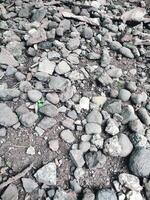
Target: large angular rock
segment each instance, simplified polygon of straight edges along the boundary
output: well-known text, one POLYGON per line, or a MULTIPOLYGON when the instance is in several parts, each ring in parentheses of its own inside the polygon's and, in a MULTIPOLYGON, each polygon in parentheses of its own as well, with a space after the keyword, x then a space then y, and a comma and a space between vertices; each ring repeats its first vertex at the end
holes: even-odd
POLYGON ((0 103, 0 125, 7 127, 9 127, 17 123, 18 122, 18 118, 16 114, 12 111, 10 107, 9 107, 5 104, 4 103, 0 103))
POLYGON ((18 61, 16 60, 10 52, 3 48, 2 47, 0 54, 0 64, 8 65, 9 66, 14 66, 15 67, 19 65, 18 61))
POLYGON ((30 45, 28 46, 39 43, 43 41, 46 41, 47 40, 46 31, 42 28, 40 26, 40 28, 36 30, 37 29, 31 29, 29 32, 29 37, 27 41, 27 45, 30 45))
POLYGON ((18 200, 18 191, 16 186, 12 184, 10 185, 9 185, 2 195, 1 198, 3 200, 18 200))
POLYGON ((34 176, 39 183, 43 183, 47 185, 56 185, 56 167, 55 163, 51 162, 45 165, 37 171, 34 175, 34 176))
POLYGON ((136 148, 131 155, 129 161, 129 168, 132 172, 135 175, 141 177, 148 177, 150 174, 150 148, 136 148))
POLYGON ((121 173, 119 176, 119 181, 121 185, 126 187, 127 188, 131 190, 137 191, 141 191, 142 190, 142 186, 140 184, 139 178, 133 175, 125 173, 121 173))

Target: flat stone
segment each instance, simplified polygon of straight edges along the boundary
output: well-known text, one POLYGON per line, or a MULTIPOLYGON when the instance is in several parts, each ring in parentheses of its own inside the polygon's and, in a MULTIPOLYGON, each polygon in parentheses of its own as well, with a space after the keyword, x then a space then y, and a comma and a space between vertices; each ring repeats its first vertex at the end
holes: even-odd
POLYGON ((39 43, 43 41, 46 41, 47 40, 46 31, 41 27, 36 30, 37 29, 31 29, 29 32, 29 37, 27 41, 27 45, 31 46, 31 45, 39 43))
POLYGON ((52 76, 49 83, 49 88, 54 90, 57 91, 58 90, 63 91, 69 86, 71 86, 71 82, 69 81, 70 80, 59 76, 52 76))
POLYGON ((77 167, 83 167, 85 163, 83 156, 83 152, 80 150, 71 150, 70 153, 71 159, 74 163, 76 166, 77 167))
POLYGON ((95 96, 92 98, 92 102, 99 106, 103 107, 103 106, 107 100, 107 97, 103 96, 95 96))
POLYGON ((12 126, 18 122, 18 118, 16 114, 12 111, 10 107, 9 107, 5 104, 4 103, 0 103, 0 125, 7 127, 8 127, 12 126))
POLYGON ((32 89, 32 86, 30 82, 28 81, 21 81, 19 87, 20 91, 25 92, 26 92, 32 89))
POLYGON ((69 144, 74 142, 75 140, 75 138, 72 132, 68 129, 65 130, 64 130, 60 133, 60 137, 66 142, 69 143, 69 144))
POLYGON ((104 154, 103 155, 101 151, 96 152, 92 151, 94 152, 89 151, 91 152, 87 152, 85 155, 85 159, 86 165, 89 166, 87 167, 91 169, 92 168, 96 168, 94 167, 98 168, 102 168, 106 162, 106 156, 104 154))
POLYGON ((59 147, 59 142, 56 138, 55 140, 50 140, 48 144, 49 144, 49 148, 53 151, 58 151, 59 147))
POLYGON ((34 21, 36 21, 41 22, 44 18, 46 16, 47 10, 43 7, 39 8, 41 9, 36 10, 32 16, 31 20, 34 21))
POLYGON ((60 74, 64 74, 70 71, 70 67, 65 61, 61 61, 56 67, 55 69, 56 73, 60 74))
POLYGON ((57 93, 48 93, 46 96, 47 100, 51 103, 54 104, 58 104, 59 102, 59 97, 57 93))
POLYGON ((11 100, 15 98, 20 96, 20 91, 17 89, 0 89, 0 100, 6 101, 11 100))
POLYGON ((119 92, 119 99, 121 99, 123 101, 128 101, 130 98, 131 94, 128 90, 124 89, 121 89, 119 92))
POLYGON ((51 75, 52 75, 56 66, 55 62, 51 61, 47 60, 49 59, 45 59, 39 63, 38 71, 47 73, 51 75))
POLYGON ((49 117, 54 117, 58 115, 58 110, 56 106, 52 104, 48 103, 50 104, 46 104, 39 108, 39 112, 49 117))
POLYGON ((113 82, 112 78, 106 73, 104 73, 101 75, 100 76, 98 79, 99 82, 104 86, 111 85, 113 82))
POLYGON ((28 94, 28 97, 32 102, 36 102, 41 99, 42 95, 42 93, 40 91, 36 90, 29 90, 27 94, 28 94))
POLYGON ((32 112, 27 112, 29 113, 25 113, 20 116, 19 119, 23 126, 24 125, 26 127, 30 127, 34 125, 34 124, 37 120, 38 119, 38 115, 32 112))
POLYGON ((3 48, 2 47, 0 54, 0 64, 4 64, 5 65, 17 67, 19 64, 18 62, 11 53, 7 50, 3 48))
POLYGON ((86 135, 87 134, 100 134, 102 129, 101 130, 101 125, 100 125, 96 123, 87 123, 85 126, 86 135))
POLYGON ((104 106, 104 111, 105 109, 108 113, 112 114, 119 113, 117 114, 121 113, 122 109, 122 105, 120 100, 110 100, 112 101, 107 101, 105 105, 104 106))
POLYGON ((24 178, 20 179, 22 180, 23 187, 26 192, 29 193, 33 192, 38 186, 38 185, 33 179, 29 178, 24 178))
POLYGON ((107 74, 112 78, 120 78, 122 75, 122 69, 118 68, 114 66, 111 66, 109 70, 107 70, 107 74))
POLYGON ((46 117, 45 117, 39 122, 38 127, 42 128, 44 130, 51 129, 57 122, 54 118, 46 117))
POLYGON ((117 197, 114 191, 110 189, 102 189, 98 191, 96 198, 96 200, 117 200, 117 197))
POLYGON ((74 120, 70 118, 66 118, 66 119, 62 121, 62 125, 66 128, 70 129, 71 130, 75 130, 74 120))
POLYGON ((81 109, 89 110, 89 102, 90 102, 89 98, 85 97, 82 97, 80 100, 79 105, 81 109))
POLYGON ((45 82, 48 81, 50 77, 48 73, 44 72, 37 72, 32 76, 36 77, 39 81, 45 82))
POLYGON ((19 196, 18 197, 18 192, 17 188, 14 184, 10 184, 6 189, 2 195, 1 198, 3 200, 18 200, 19 196))
POLYGON ((101 113, 97 110, 92 110, 94 111, 91 111, 88 115, 86 119, 88 123, 93 123, 102 124, 102 117, 101 113))
POLYGON ((67 44, 67 48, 71 51, 72 51, 76 49, 80 46, 80 39, 78 38, 72 38, 71 40, 70 38, 67 44))
POLYGON ((42 183, 48 185, 56 185, 56 167, 55 163, 51 162, 45 165, 37 171, 34 175, 34 176, 39 183, 42 183))
POLYGON ((79 59, 77 54, 73 53, 69 54, 69 56, 67 58, 67 59, 71 64, 75 65, 79 64, 79 59))

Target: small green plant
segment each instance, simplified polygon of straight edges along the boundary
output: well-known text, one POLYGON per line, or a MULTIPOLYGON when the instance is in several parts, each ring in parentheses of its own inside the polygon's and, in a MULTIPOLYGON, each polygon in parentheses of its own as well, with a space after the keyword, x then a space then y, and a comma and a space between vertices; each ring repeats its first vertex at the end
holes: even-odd
POLYGON ((43 107, 44 103, 44 101, 43 100, 39 100, 36 102, 35 109, 36 114, 40 108, 43 107))

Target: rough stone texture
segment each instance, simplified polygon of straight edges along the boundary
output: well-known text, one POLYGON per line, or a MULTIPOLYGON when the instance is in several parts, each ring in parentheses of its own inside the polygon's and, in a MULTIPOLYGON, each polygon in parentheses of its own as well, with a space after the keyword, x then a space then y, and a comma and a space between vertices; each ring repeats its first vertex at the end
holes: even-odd
POLYGON ((140 182, 138 178, 138 177, 135 176, 130 174, 124 173, 123 173, 119 175, 119 181, 122 186, 126 186, 124 187, 131 189, 129 190, 140 191, 142 190, 142 185, 141 187, 140 182))
POLYGON ((34 125, 34 124, 37 120, 38 119, 38 115, 32 112, 28 112, 23 114, 19 117, 20 122, 26 127, 30 127, 34 125))
POLYGON ((101 189, 103 190, 99 190, 96 197, 96 200, 117 200, 117 196, 116 196, 115 192, 110 189, 101 189))
POLYGON ((39 183, 43 183, 47 185, 56 185, 56 167, 55 163, 51 162, 52 163, 49 163, 45 165, 37 171, 34 175, 34 176, 39 183))
POLYGON ((1 195, 2 200, 18 200, 19 199, 17 187, 13 184, 10 184, 6 189, 2 195, 2 197, 1 195))
POLYGON ((20 93, 21 92, 17 89, 0 89, 0 100, 6 101, 11 100, 17 97, 19 97, 20 93))
POLYGON ((129 168, 134 175, 141 177, 148 177, 150 174, 150 167, 149 169, 150 163, 150 148, 138 148, 134 150, 131 155, 129 161, 129 168))
POLYGON ((69 143, 73 143, 75 140, 75 138, 72 132, 68 129, 65 129, 67 130, 63 130, 60 134, 60 136, 65 142, 69 143))
POLYGON ((17 123, 18 122, 18 118, 16 114, 12 111, 10 107, 9 107, 5 104, 4 103, 0 103, 0 125, 7 127, 11 126, 17 123))
POLYGON ((2 47, 0 54, 0 64, 4 64, 10 66, 14 66, 15 67, 19 65, 18 61, 17 61, 9 51, 3 48, 2 47))
POLYGON ((83 156, 83 152, 80 150, 71 150, 70 153, 71 158, 74 163, 76 166, 77 167, 83 167, 85 163, 83 156))
POLYGON ((38 185, 33 179, 27 178, 23 178, 21 179, 22 181, 23 187, 27 193, 30 193, 35 190, 38 186, 38 185))
POLYGON ((49 117, 54 117, 58 115, 58 111, 57 107, 52 104, 47 104, 45 105, 40 108, 39 107, 39 112, 49 117))

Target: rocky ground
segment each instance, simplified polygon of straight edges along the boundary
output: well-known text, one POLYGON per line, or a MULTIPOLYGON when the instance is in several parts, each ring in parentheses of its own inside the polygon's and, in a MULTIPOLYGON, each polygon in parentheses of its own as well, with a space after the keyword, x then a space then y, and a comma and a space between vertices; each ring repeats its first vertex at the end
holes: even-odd
POLYGON ((129 0, 104 0, 86 1, 64 0, 1 0, 0 7, 0 130, 0 200, 150 200, 150 79, 150 30, 149 1, 129 0))

